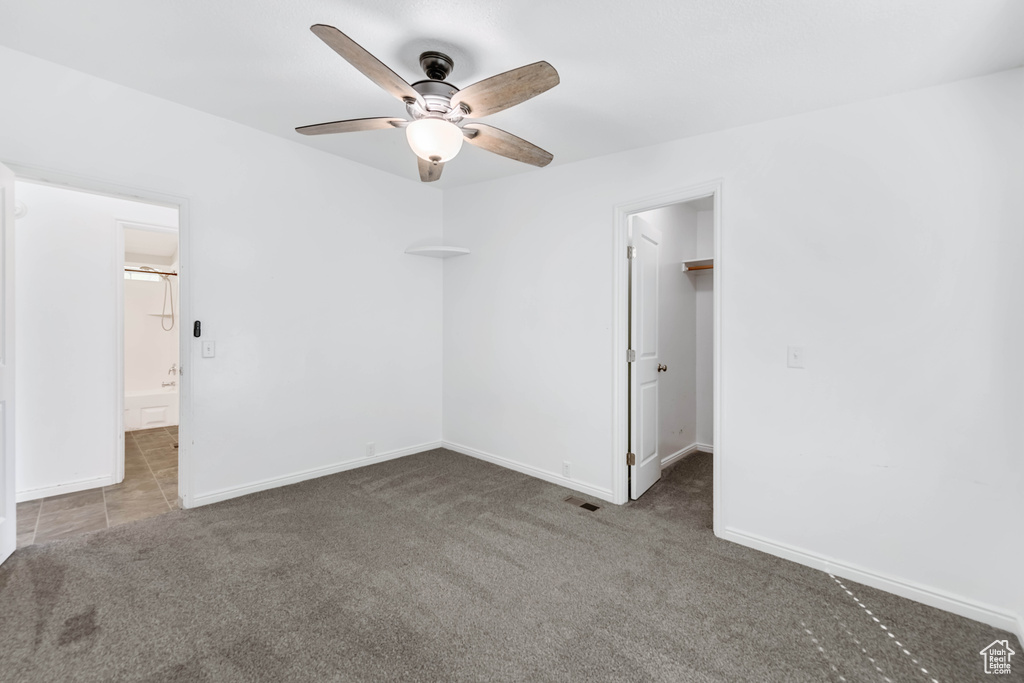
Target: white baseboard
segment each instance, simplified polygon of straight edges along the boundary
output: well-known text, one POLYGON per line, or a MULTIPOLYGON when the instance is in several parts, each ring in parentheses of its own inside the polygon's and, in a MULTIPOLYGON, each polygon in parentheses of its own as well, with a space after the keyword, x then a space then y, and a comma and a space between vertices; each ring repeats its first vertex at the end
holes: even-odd
POLYGON ((939 590, 920 585, 915 582, 888 576, 869 570, 840 562, 791 546, 733 529, 727 528, 721 533, 715 532, 720 538, 869 586, 1014 633, 1024 642, 1021 617, 1005 611, 939 590))
POLYGON ((662 458, 661 463, 662 469, 673 463, 699 450, 698 445, 695 443, 662 458))
POLYGON ((462 454, 482 460, 567 488, 592 496, 613 504, 613 494, 611 490, 597 487, 564 477, 556 473, 526 465, 509 459, 453 442, 443 441, 442 447, 462 454))
POLYGON ((702 452, 713 453, 713 446, 706 444, 696 442, 688 446, 662 458, 661 465, 664 468, 680 459, 684 458, 693 453, 698 451, 702 452))
POLYGON ((56 485, 42 488, 20 491, 15 494, 17 503, 87 490, 100 487, 113 485, 118 483, 113 475, 56 485))
POLYGON ((662 468, 666 467, 680 459, 684 458, 698 451, 703 452, 713 453, 713 447, 696 442, 688 446, 662 458, 661 464, 662 468))
POLYGON ((248 484, 194 496, 188 507, 192 508, 219 502, 269 489, 292 484, 352 469, 358 468, 417 453, 442 447, 441 441, 435 441, 377 454, 371 457, 365 457, 334 464, 324 467, 307 470, 279 477, 259 481, 248 484))

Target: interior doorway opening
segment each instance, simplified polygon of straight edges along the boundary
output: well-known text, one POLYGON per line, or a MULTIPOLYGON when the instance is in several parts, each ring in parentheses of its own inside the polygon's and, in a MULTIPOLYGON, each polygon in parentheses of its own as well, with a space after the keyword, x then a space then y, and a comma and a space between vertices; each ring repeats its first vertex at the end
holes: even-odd
POLYGON ((15 275, 17 360, 15 462, 19 546, 47 542, 168 512, 178 506, 178 426, 187 411, 180 410, 181 360, 179 350, 182 309, 178 281, 181 262, 179 205, 45 181, 30 174, 17 180, 15 192, 19 208, 15 225, 18 268, 15 275))
POLYGON ((123 244, 124 276, 122 285, 123 311, 121 318, 123 327, 124 427, 126 432, 165 428, 177 428, 179 419, 178 382, 180 365, 178 331, 179 326, 178 245, 177 227, 119 221, 123 244))
POLYGON ((632 214, 629 218, 630 269, 629 288, 629 348, 629 437, 631 448, 628 466, 630 498, 636 500, 660 479, 662 469, 695 452, 713 453, 713 342, 714 196, 710 195, 632 214))
POLYGON ((613 408, 613 494, 616 504, 638 498, 660 478, 663 469, 696 453, 712 453, 714 476, 712 481, 714 529, 721 529, 723 429, 721 374, 722 242, 722 182, 717 180, 620 205, 614 211, 613 408))

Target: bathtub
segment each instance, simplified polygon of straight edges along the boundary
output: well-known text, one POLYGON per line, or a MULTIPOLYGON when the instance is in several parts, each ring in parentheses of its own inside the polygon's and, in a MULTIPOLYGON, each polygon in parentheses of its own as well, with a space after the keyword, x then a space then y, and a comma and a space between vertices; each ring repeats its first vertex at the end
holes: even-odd
POLYGON ((137 391, 125 392, 124 405, 124 429, 128 431, 158 427, 178 425, 179 413, 179 395, 176 386, 148 391, 137 391))

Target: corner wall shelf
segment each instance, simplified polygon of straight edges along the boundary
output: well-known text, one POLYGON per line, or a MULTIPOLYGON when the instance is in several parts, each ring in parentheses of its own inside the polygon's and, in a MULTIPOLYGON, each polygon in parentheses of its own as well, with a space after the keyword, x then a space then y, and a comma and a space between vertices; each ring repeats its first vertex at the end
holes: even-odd
POLYGON ((406 249, 405 253, 415 255, 437 258, 446 258, 469 254, 470 250, 468 248, 452 246, 425 246, 406 249))
POLYGON ((695 259, 687 260, 682 262, 682 272, 699 272, 713 269, 714 265, 714 258, 704 258, 702 259, 695 259))

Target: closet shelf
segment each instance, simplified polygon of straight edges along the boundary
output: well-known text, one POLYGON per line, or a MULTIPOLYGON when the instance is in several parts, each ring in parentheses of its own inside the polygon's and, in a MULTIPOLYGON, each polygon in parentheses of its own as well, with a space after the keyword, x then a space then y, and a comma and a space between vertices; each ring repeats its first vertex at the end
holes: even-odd
POLYGON ((446 258, 469 254, 470 250, 464 247, 450 246, 425 246, 423 247, 416 247, 407 249, 404 253, 415 255, 437 258, 446 258))
POLYGON ((714 269, 714 258, 703 258, 701 259, 691 259, 682 262, 682 272, 697 272, 714 269))

